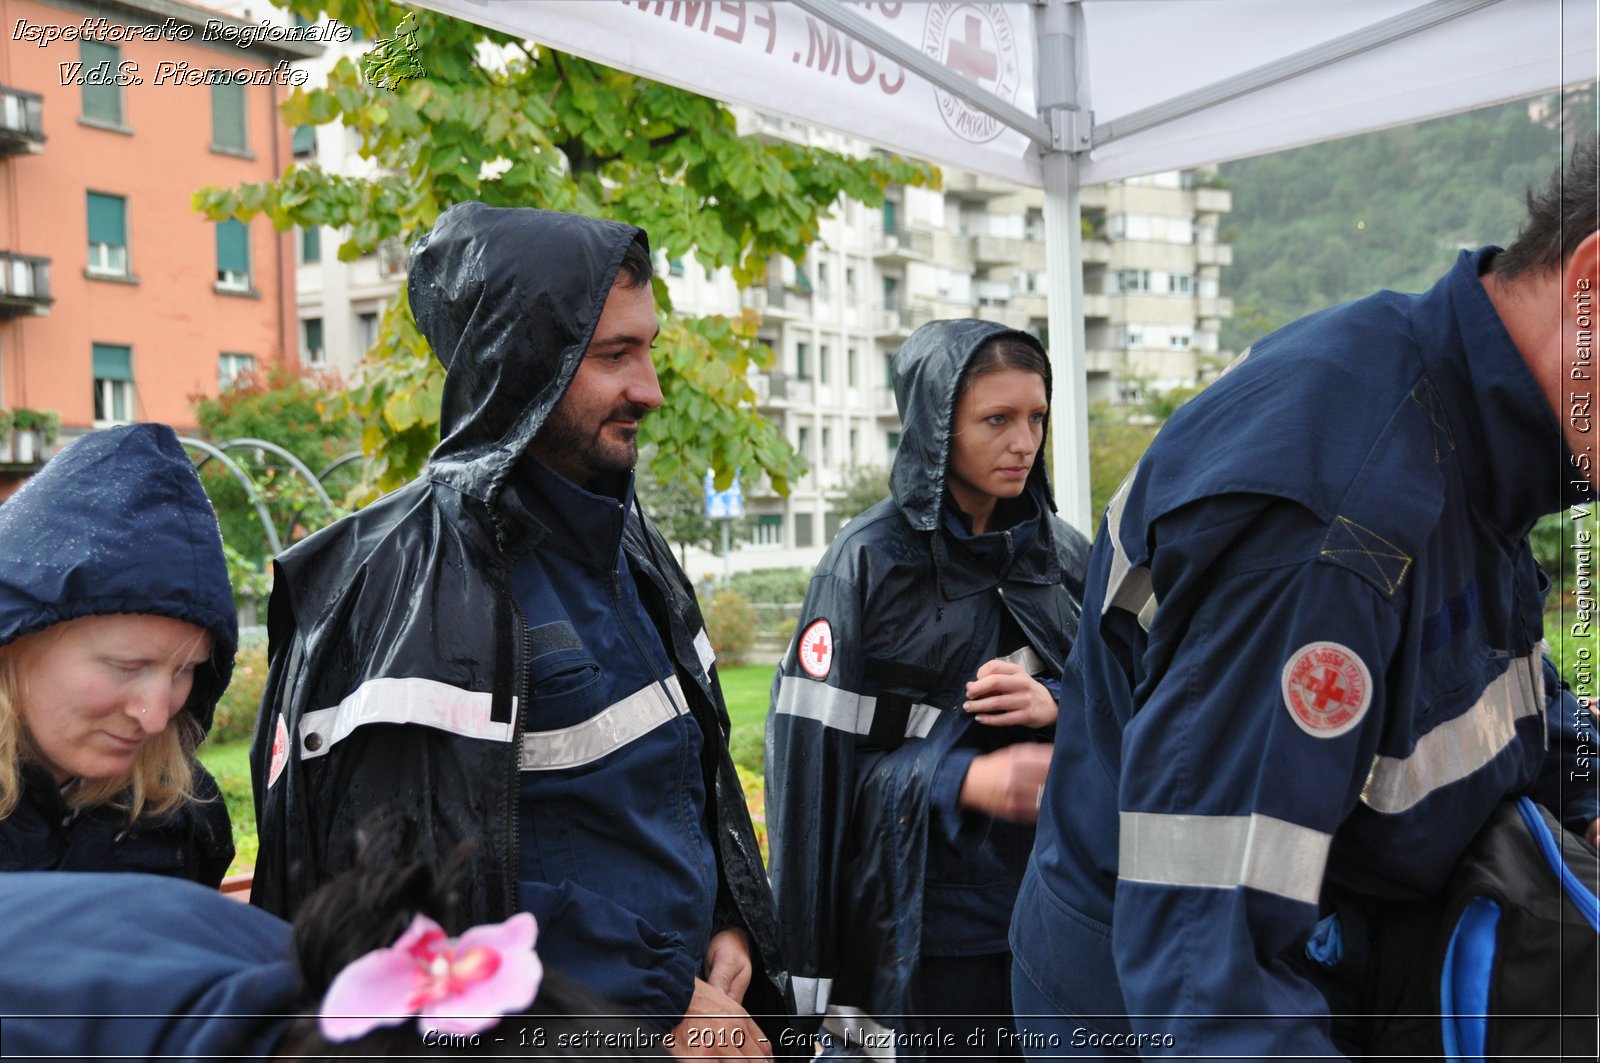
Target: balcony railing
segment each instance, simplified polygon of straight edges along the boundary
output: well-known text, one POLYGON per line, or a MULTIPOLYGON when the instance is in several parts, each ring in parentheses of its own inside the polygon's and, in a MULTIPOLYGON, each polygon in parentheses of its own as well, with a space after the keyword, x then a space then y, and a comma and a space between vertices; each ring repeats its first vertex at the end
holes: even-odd
POLYGON ((43 97, 36 93, 0 86, 0 156, 36 153, 42 152, 44 140, 42 113, 43 97))
POLYGON ((50 259, 0 250, 0 317, 9 317, 44 314, 53 300, 50 291, 50 259))

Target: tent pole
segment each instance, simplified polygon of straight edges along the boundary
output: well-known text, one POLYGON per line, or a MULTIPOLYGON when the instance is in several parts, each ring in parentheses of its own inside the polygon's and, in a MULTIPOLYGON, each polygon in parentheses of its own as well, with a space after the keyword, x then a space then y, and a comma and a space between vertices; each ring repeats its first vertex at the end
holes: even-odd
POLYGON ((1089 537, 1096 531, 1091 511, 1087 415, 1088 411, 1083 294, 1083 252, 1077 151, 1088 148, 1079 131, 1089 129, 1089 113, 1081 107, 1078 94, 1076 45, 1081 29, 1081 9, 1071 0, 1043 0, 1036 5, 1038 100, 1042 118, 1052 127, 1052 144, 1042 151, 1049 343, 1053 372, 1050 460, 1058 509, 1062 518, 1089 537))

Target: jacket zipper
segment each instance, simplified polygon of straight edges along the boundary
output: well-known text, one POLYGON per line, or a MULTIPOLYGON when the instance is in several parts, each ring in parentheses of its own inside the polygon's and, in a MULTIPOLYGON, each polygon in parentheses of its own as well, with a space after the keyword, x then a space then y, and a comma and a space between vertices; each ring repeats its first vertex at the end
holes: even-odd
POLYGON ((516 692, 510 760, 510 776, 508 788, 508 813, 509 829, 506 854, 504 910, 501 914, 503 919, 518 910, 516 886, 520 872, 518 857, 520 845, 520 751, 524 728, 524 713, 529 701, 527 662, 530 651, 528 625, 515 595, 509 594, 513 615, 519 627, 520 654, 515 664, 513 685, 516 692))

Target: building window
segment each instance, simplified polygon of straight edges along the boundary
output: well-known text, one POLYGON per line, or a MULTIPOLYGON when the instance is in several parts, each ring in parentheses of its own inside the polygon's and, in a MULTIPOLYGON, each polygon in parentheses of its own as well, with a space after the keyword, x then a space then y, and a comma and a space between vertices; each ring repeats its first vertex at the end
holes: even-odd
POLYGON ((1191 347, 1193 340, 1192 333, 1187 330, 1174 329, 1169 336, 1169 348, 1176 350, 1186 350, 1191 347))
POLYGON ((216 286, 218 290, 241 292, 251 291, 249 232, 246 224, 231 218, 217 223, 216 230, 216 286))
POLYGON ((797 379, 808 379, 808 345, 802 342, 796 344, 795 353, 795 375, 797 379))
POLYGON ((860 464, 859 443, 859 431, 853 428, 848 431, 848 452, 846 459, 848 464, 860 464))
POLYGON ((1171 273, 1168 278, 1168 289, 1170 294, 1185 296, 1190 296, 1194 294, 1194 275, 1185 273, 1171 273))
POLYGON ((246 153, 249 147, 246 108, 246 86, 231 80, 211 85, 212 113, 212 148, 236 153, 246 153))
POLYGON ((219 360, 219 390, 225 391, 235 383, 239 378, 253 373, 255 368, 255 356, 246 354, 222 353, 219 360))
POLYGON ((314 225, 301 229, 301 264, 314 264, 320 262, 320 226, 314 225))
POLYGON ((1125 331, 1124 346, 1128 348, 1142 348, 1144 345, 1144 337, 1142 328, 1129 326, 1125 331))
POLYGON ((82 117, 93 122, 121 127, 125 124, 121 86, 118 82, 122 50, 117 46, 97 41, 80 39, 79 51, 84 81, 81 92, 82 117))
POLYGON ((755 525, 752 531, 752 544, 758 546, 782 546, 782 534, 783 518, 781 514, 762 514, 757 516, 755 525))
POLYGON ((681 277, 685 275, 685 267, 684 260, 680 257, 669 258, 668 265, 670 275, 676 277, 681 277))
POLYGON ((131 366, 131 347, 118 345, 92 344, 92 357, 94 388, 94 418, 97 423, 125 423, 132 420, 134 408, 134 387, 131 366))
POLYGON ((797 513, 794 515, 795 543, 796 548, 813 546, 813 513, 797 513))
POLYGON ((892 392, 894 387, 893 354, 887 354, 883 356, 884 374, 884 386, 892 392))
POLYGON ((897 230, 897 220, 899 205, 896 201, 886 199, 882 206, 882 230, 885 235, 894 235, 897 230))
POLYGON ((309 159, 315 157, 317 140, 315 127, 310 125, 302 125, 294 128, 292 139, 292 146, 293 156, 297 159, 309 159))
POLYGON ((796 449, 798 454, 807 464, 811 464, 810 443, 810 428, 801 426, 797 429, 797 436, 796 449))
POLYGON ((1144 293, 1150 291, 1150 274, 1148 270, 1120 270, 1116 275, 1117 291, 1121 293, 1144 293))
POLYGON ((127 276, 129 259, 127 243, 126 201, 124 197, 91 193, 87 197, 88 239, 88 271, 91 275, 110 276, 127 276))
POLYGON ((378 332, 378 313, 369 311, 358 315, 358 336, 359 350, 364 353, 371 350, 376 344, 378 332))
POLYGON ((831 544, 844 522, 842 515, 836 512, 830 511, 824 515, 824 544, 831 544))
POLYGON ((821 463, 824 468, 831 468, 834 464, 834 458, 832 442, 832 430, 824 426, 821 430, 821 463))
POLYGON ((831 349, 826 343, 819 347, 818 372, 818 379, 820 384, 829 384, 830 373, 831 349))
POLYGON ((856 271, 854 267, 846 267, 845 276, 845 293, 847 297, 853 301, 856 289, 856 271))
POLYGON ((306 318, 301 321, 302 342, 301 347, 303 365, 322 366, 325 362, 323 320, 319 318, 306 318))
POLYGON ((857 386, 857 370, 858 356, 857 349, 853 347, 848 347, 846 358, 846 386, 853 388, 857 386))
POLYGON ((897 453, 901 438, 901 432, 891 431, 886 433, 886 440, 889 457, 892 463, 897 453))

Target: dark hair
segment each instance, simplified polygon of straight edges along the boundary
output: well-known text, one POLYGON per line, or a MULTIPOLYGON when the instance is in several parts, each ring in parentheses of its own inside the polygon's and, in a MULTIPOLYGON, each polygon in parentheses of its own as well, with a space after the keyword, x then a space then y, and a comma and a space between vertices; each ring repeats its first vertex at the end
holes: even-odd
POLYGON ((626 289, 635 289, 649 284, 653 276, 653 265, 642 233, 629 246, 625 252, 614 283, 626 289))
POLYGON ((1048 383, 1051 379, 1049 362, 1042 350, 1019 333, 1005 333, 989 339, 975 352, 964 369, 958 382, 956 394, 958 399, 968 389, 975 378, 988 373, 1009 369, 1014 369, 1038 374, 1048 383))
POLYGON ((1508 277, 1549 272, 1563 268, 1582 241, 1600 228, 1600 182, 1597 178, 1597 146, 1591 132, 1576 145, 1566 168, 1556 171, 1542 195, 1530 190, 1527 195, 1528 221, 1514 243, 1492 260, 1492 273, 1508 277))
POLYGON ((547 967, 533 1006, 472 1038, 440 1037, 441 1044, 424 1044, 415 1020, 381 1028, 349 1042, 331 1043, 321 1036, 317 1017, 322 999, 337 974, 360 956, 395 943, 418 912, 435 920, 451 935, 468 929, 456 913, 460 905, 459 883, 475 845, 464 841, 440 870, 417 858, 417 828, 408 818, 395 816, 367 821, 355 866, 311 895, 294 917, 293 948, 304 989, 302 998, 289 1010, 297 1014, 275 1050, 279 1059, 451 1055, 596 1057, 596 1046, 604 1045, 603 1056, 649 1058, 664 1056, 656 1024, 642 1018, 626 1018, 618 1006, 547 967))

